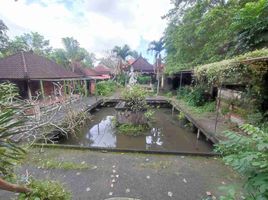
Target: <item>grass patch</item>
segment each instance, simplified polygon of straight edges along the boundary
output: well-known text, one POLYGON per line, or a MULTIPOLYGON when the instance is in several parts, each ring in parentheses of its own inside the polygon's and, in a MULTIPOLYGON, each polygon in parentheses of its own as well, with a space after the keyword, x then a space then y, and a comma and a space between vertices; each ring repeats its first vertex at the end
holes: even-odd
POLYGON ((195 114, 201 114, 206 113, 215 112, 216 108, 216 104, 215 101, 205 103, 203 106, 192 106, 187 103, 184 99, 179 99, 181 100, 176 100, 185 107, 186 107, 186 109, 195 114))
POLYGON ((146 131, 150 128, 149 127, 148 125, 142 125, 126 124, 119 124, 121 125, 117 125, 118 133, 121 134, 132 136, 139 136, 144 134, 144 131, 146 131))
POLYGON ((28 187, 32 190, 31 192, 26 194, 24 193, 19 194, 18 199, 19 200, 71 200, 71 193, 64 188, 61 183, 57 182, 58 181, 42 180, 36 180, 32 179, 27 187, 28 187))
POLYGON ((68 161, 60 161, 53 159, 37 159, 39 160, 34 160, 34 163, 44 169, 57 169, 72 170, 76 170, 89 169, 93 168, 93 166, 86 163, 84 161, 80 163, 76 163, 68 161))
POLYGON ((204 104, 203 106, 195 107, 191 107, 192 111, 199 114, 201 113, 214 112, 216 108, 216 105, 214 101, 213 102, 209 102, 204 104))

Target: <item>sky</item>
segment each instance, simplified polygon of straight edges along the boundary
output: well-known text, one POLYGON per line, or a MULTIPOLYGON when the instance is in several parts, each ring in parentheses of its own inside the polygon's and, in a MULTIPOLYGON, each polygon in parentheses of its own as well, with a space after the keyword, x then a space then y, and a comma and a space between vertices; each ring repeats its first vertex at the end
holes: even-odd
POLYGON ((86 48, 89 52, 93 52, 98 57, 105 55, 105 51, 112 49, 116 45, 121 46, 127 43, 133 49, 141 53, 151 61, 153 57, 147 50, 149 42, 153 40, 157 40, 161 37, 166 26, 167 21, 160 18, 165 15, 171 7, 170 0, 15 0, 0 0, 0 17, 9 28, 8 35, 12 38, 17 35, 32 31, 38 32, 46 38, 50 40, 50 45, 55 48, 62 48, 61 38, 66 37, 73 37, 79 41, 81 47, 86 48))

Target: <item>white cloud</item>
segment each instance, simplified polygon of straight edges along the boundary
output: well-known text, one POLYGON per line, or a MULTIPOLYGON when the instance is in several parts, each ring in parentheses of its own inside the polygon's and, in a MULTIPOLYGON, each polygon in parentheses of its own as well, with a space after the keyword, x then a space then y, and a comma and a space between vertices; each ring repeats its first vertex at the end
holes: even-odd
POLYGON ((169 0, 117 0, 92 0, 88 1, 84 0, 73 1, 51 0, 31 0, 31 2, 24 0, 13 1, 11 0, 0 0, 0 18, 2 18, 10 30, 9 33, 11 37, 22 33, 23 32, 36 31, 45 36, 50 42, 53 47, 62 47, 61 41, 61 37, 72 36, 78 40, 82 46, 91 52, 95 52, 97 55, 101 55, 104 50, 110 49, 116 45, 129 44, 134 49, 145 45, 140 45, 141 41, 147 41, 156 40, 160 38, 165 27, 165 21, 160 18, 170 9, 169 0))

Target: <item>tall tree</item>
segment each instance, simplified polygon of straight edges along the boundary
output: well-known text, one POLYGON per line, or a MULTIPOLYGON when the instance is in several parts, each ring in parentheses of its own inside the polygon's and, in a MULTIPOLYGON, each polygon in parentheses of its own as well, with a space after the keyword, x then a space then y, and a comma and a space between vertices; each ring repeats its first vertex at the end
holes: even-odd
POLYGON ((64 49, 53 49, 49 56, 49 58, 53 60, 60 65, 64 66, 66 69, 70 69, 70 62, 66 55, 66 53, 64 49))
POLYGON ((125 61, 127 56, 129 56, 133 53, 132 52, 130 48, 126 43, 125 45, 121 47, 117 46, 114 47, 112 51, 119 57, 123 60, 125 61))
POLYGON ((164 49, 164 45, 163 38, 160 38, 159 41, 153 41, 149 43, 149 47, 148 47, 147 51, 149 51, 153 52, 155 56, 155 60, 157 73, 157 94, 159 93, 160 81, 160 77, 162 74, 162 87, 163 85, 163 74, 160 70, 161 68, 161 64, 162 60, 161 53, 164 49))
POLYGON ((167 52, 166 62, 168 71, 176 71, 198 65, 217 61, 237 55, 248 51, 267 46, 267 31, 268 27, 267 16, 268 11, 267 0, 261 0, 257 1, 251 0, 228 1, 220 0, 214 0, 210 1, 204 0, 194 0, 190 1, 182 0, 174 0, 173 3, 174 6, 165 17, 170 20, 164 36, 166 52, 167 52))
POLYGON ((86 66, 91 67, 93 66, 93 62, 95 61, 95 55, 91 53, 90 53, 85 49, 80 47, 80 45, 78 41, 72 37, 65 37, 67 38, 62 38, 63 46, 64 44, 65 55, 69 62, 71 67, 72 71, 74 71, 75 65, 77 63, 84 63, 86 66))
POLYGON ((135 50, 131 51, 131 56, 135 59, 137 59, 139 57, 139 53, 135 50))
POLYGON ((121 47, 117 46, 115 46, 112 50, 112 51, 116 56, 118 58, 118 62, 117 66, 115 70, 115 73, 118 75, 122 73, 123 69, 123 65, 125 64, 126 58, 132 54, 132 52, 130 48, 126 43, 125 45, 121 47))
POLYGON ((6 33, 8 29, 8 28, 0 18, 0 56, 2 55, 3 51, 7 46, 8 44, 8 37, 6 33))
POLYGON ((37 32, 32 32, 28 33, 24 33, 24 34, 20 36, 16 36, 13 40, 10 41, 8 46, 6 50, 7 54, 13 54, 22 51, 31 51, 31 50, 37 54, 41 55, 46 56, 50 53, 52 49, 49 44, 49 40, 46 40, 42 35, 37 32))

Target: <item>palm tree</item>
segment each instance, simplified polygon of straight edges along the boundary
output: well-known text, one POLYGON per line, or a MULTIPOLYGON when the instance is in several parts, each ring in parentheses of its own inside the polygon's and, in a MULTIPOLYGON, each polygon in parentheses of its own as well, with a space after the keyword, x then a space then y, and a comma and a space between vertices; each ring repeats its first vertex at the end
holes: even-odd
MULTIPOLYGON (((149 47, 148 47, 147 51, 150 51, 154 53, 155 57, 156 66, 157 74, 157 82, 158 80, 157 87, 157 94, 159 93, 160 79, 160 70, 162 58, 161 57, 161 53, 164 49, 164 43, 163 38, 159 38, 161 39, 158 41, 153 41, 149 43, 149 47)), ((163 72, 162 74, 162 88, 163 86, 163 72)))
MULTIPOLYGON (((115 46, 112 50, 112 51, 116 56, 118 59, 118 64, 115 70, 115 74, 118 75, 122 73, 123 63, 125 63, 127 57, 131 55, 132 53, 131 49, 130 48, 126 43, 123 47, 115 46)), ((125 80, 126 82, 126 79, 125 80)))
POLYGON ((81 48, 78 41, 76 40, 72 37, 65 37, 67 38, 62 38, 62 43, 63 41, 64 48, 66 52, 66 57, 68 58, 71 65, 72 71, 74 71, 74 67, 76 62, 80 62, 86 57, 84 49, 81 48))
POLYGON ((132 52, 130 48, 126 43, 123 47, 115 46, 112 51, 112 52, 116 54, 116 56, 120 57, 124 62, 126 58, 126 57, 132 54, 132 52))

